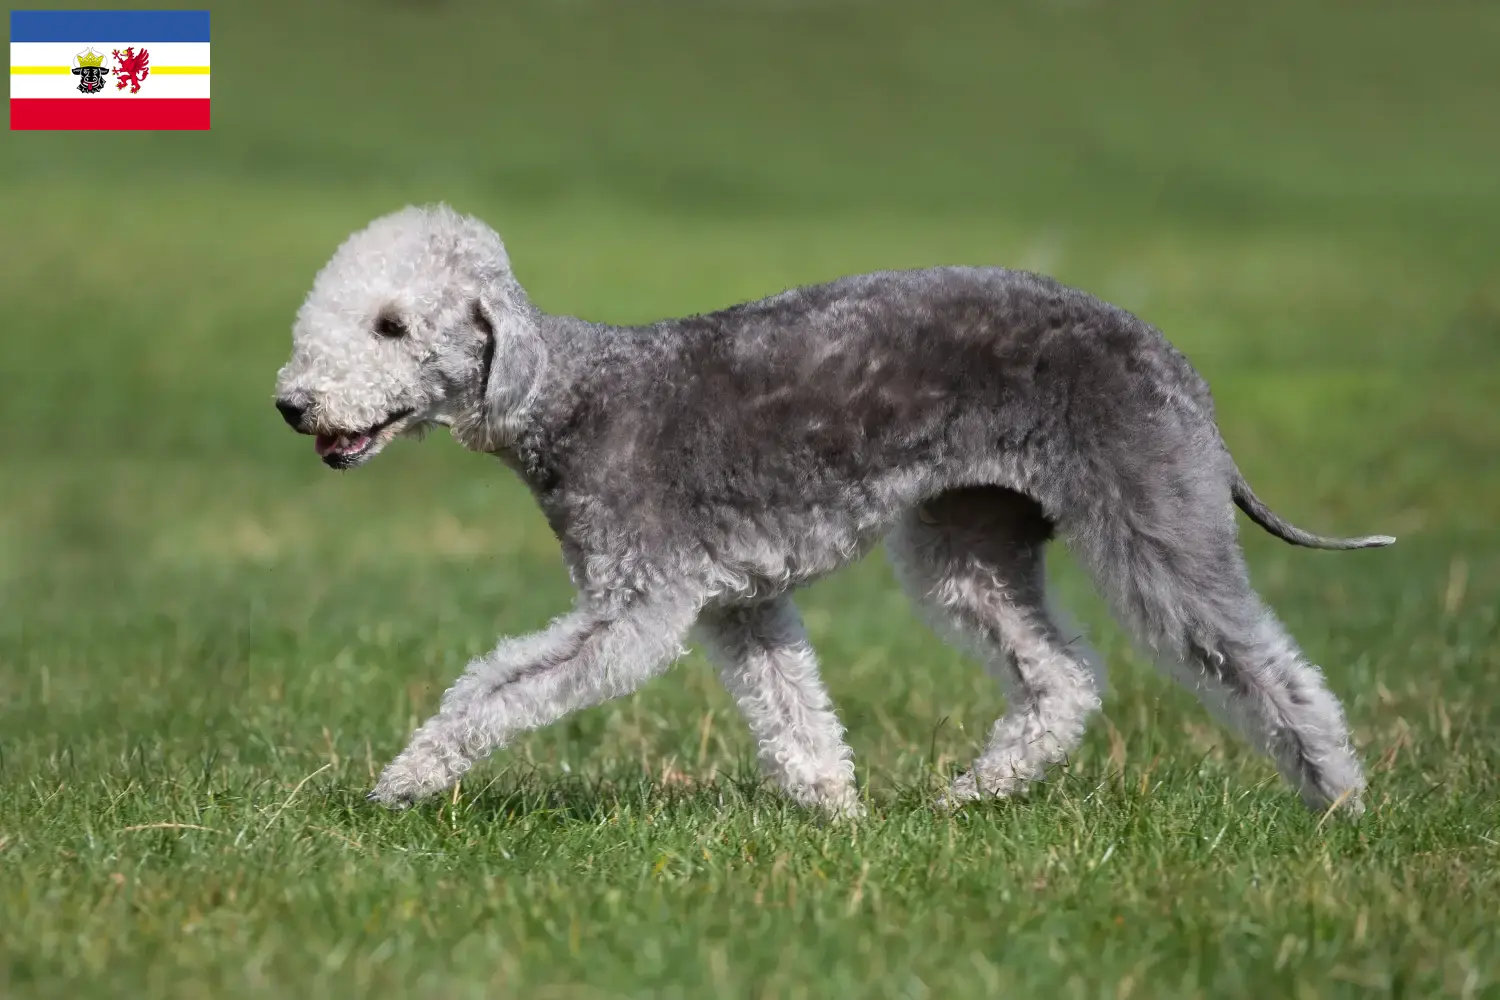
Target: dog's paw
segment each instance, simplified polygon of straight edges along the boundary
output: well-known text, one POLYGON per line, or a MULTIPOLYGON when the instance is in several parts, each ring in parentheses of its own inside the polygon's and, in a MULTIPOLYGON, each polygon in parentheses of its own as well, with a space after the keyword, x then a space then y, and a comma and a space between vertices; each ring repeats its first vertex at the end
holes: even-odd
POLYGON ((1349 750, 1344 749, 1337 753, 1330 754, 1315 763, 1303 762, 1304 769, 1301 775, 1300 790, 1304 803, 1313 811, 1332 815, 1345 820, 1358 820, 1365 811, 1362 794, 1365 790, 1365 779, 1358 761, 1349 750))
POLYGON ((377 803, 395 811, 405 810, 411 806, 415 800, 400 796, 378 786, 368 792, 366 798, 368 802, 377 803))
POLYGON ((1322 813, 1325 818, 1331 816, 1337 819, 1351 822, 1360 820, 1366 810, 1360 793, 1362 786, 1351 786, 1334 795, 1321 790, 1310 793, 1304 791, 1303 800, 1311 811, 1322 813))
POLYGON ((820 811, 830 819, 841 822, 856 822, 866 816, 866 809, 860 801, 856 789, 849 787, 820 798, 809 804, 820 811))
POLYGON ((408 750, 399 756, 385 768, 375 786, 367 796, 369 800, 397 810, 408 808, 418 801, 450 786, 461 775, 447 761, 438 757, 425 755, 408 750))
POLYGON ((972 772, 966 772, 951 782, 948 788, 937 800, 935 804, 938 810, 944 812, 953 812, 970 802, 979 799, 980 795, 972 772))
POLYGON ((936 807, 941 811, 949 812, 954 811, 971 802, 987 798, 1004 798, 1024 793, 1028 787, 1026 782, 1008 774, 985 776, 974 769, 955 778, 947 790, 936 802, 936 807))
POLYGON ((818 812, 831 819, 844 820, 857 820, 865 815, 865 809, 859 798, 852 774, 836 771, 830 774, 798 781, 784 781, 782 787, 786 794, 800 806, 818 812))
POLYGON ((375 786, 367 795, 367 800, 378 803, 392 810, 403 810, 408 808, 421 798, 423 794, 418 784, 412 780, 393 764, 385 769, 375 786))

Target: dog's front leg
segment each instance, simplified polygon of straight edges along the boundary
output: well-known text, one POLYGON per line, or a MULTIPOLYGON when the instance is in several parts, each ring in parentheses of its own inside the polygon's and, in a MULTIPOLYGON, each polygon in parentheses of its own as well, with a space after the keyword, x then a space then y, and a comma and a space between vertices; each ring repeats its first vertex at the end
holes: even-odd
POLYGON ((369 798, 398 809, 452 785, 470 766, 524 731, 542 727, 569 713, 627 693, 665 669, 682 651, 682 643, 697 614, 700 603, 682 594, 637 596, 620 602, 585 604, 538 634, 504 641, 491 653, 474 661, 443 697, 440 711, 417 730, 406 749, 386 767, 369 798))
POLYGON ((817 663, 792 598, 784 596, 752 605, 710 608, 699 618, 699 630, 712 658, 718 663, 722 679, 740 707, 755 736, 764 770, 796 801, 844 817, 858 817, 863 811, 857 795, 852 753, 843 740, 843 729, 818 674, 817 663))

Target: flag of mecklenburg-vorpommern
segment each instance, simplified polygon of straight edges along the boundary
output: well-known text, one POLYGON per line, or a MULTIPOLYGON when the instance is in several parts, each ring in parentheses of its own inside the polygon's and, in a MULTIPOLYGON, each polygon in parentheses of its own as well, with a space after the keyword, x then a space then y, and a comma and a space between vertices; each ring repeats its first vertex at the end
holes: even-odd
POLYGON ((16 11, 10 12, 10 129, 206 129, 210 128, 209 10, 195 11, 16 11))

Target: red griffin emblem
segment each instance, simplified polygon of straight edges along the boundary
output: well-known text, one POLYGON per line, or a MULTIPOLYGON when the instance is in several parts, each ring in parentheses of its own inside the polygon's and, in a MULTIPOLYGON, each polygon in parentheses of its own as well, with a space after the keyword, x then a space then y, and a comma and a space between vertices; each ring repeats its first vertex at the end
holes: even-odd
POLYGON ((127 46, 123 53, 119 50, 114 50, 113 55, 116 62, 115 70, 117 90, 122 90, 129 86, 132 94, 138 93, 142 82, 149 74, 149 52, 143 48, 137 54, 132 46, 127 46))

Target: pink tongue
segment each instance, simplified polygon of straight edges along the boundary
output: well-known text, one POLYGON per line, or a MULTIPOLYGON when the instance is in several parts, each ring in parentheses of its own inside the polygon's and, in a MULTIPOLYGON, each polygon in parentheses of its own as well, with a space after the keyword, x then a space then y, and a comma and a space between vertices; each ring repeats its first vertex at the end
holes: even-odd
POLYGON ((368 444, 370 439, 369 435, 363 434, 352 436, 318 434, 315 441, 315 447, 317 454, 321 457, 325 457, 331 454, 346 454, 360 451, 368 444))

